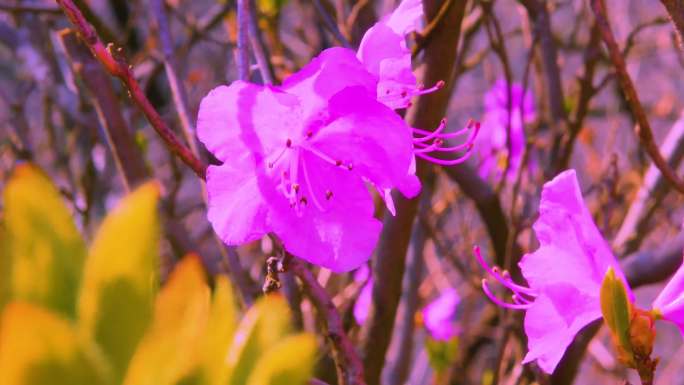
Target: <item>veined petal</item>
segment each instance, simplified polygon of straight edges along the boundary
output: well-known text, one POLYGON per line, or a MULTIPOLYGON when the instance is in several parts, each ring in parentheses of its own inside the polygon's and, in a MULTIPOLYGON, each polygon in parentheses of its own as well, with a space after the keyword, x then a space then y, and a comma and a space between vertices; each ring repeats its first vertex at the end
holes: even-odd
MULTIPOLYGON (((533 289, 540 290, 547 285, 552 284, 566 283, 574 286, 585 292, 595 293, 598 299, 599 287, 608 268, 612 266, 618 276, 626 281, 617 261, 593 221, 589 212, 584 203, 574 170, 566 170, 544 185, 539 210, 539 218, 534 225, 534 229, 541 246, 536 251, 525 255, 519 264, 525 278, 533 289)), ((632 302, 634 297, 628 287, 628 294, 632 302)))
POLYGON ((219 160, 226 162, 234 158, 241 158, 253 153, 259 160, 282 145, 293 133, 301 131, 302 115, 297 97, 282 92, 273 87, 257 85, 241 81, 237 81, 228 86, 218 86, 202 99, 199 109, 197 125, 197 136, 219 160))
POLYGON ((683 263, 654 301, 652 307, 661 313, 663 318, 676 324, 684 335, 684 265, 683 263))
POLYGON ((365 89, 358 87, 351 87, 340 92, 330 99, 329 107, 331 120, 314 139, 312 145, 334 158, 352 167, 354 172, 370 181, 380 190, 397 188, 408 198, 416 196, 420 190, 420 182, 411 169, 413 158, 413 145, 410 129, 395 112, 378 102, 365 89))
POLYGON ((602 317, 597 297, 591 296, 566 283, 547 286, 526 312, 524 323, 525 332, 528 338, 528 352, 523 361, 525 363, 536 361, 540 368, 547 373, 552 373, 563 356, 567 348, 572 342, 575 336, 580 330, 591 322, 602 317))
POLYGON ((393 12, 387 16, 385 20, 383 20, 385 24, 397 33, 403 34, 407 34, 418 29, 419 23, 422 19, 424 14, 422 0, 403 0, 393 12))
POLYGON ((270 198, 269 190, 273 190, 272 181, 259 171, 260 167, 255 166, 253 158, 249 157, 234 158, 220 166, 209 166, 207 172, 208 218, 214 230, 227 245, 237 245, 258 239, 270 231, 266 221, 268 210, 267 202, 270 198))
POLYGON ((286 79, 282 85, 282 89, 300 98, 304 110, 308 121, 314 120, 318 118, 326 118, 322 115, 329 98, 346 87, 355 86, 361 86, 374 93, 377 87, 377 79, 369 73, 364 66, 357 58, 353 50, 339 47, 333 47, 323 51, 299 71, 286 79))
POLYGON ((268 220, 274 231, 283 242, 285 248, 293 254, 314 264, 328 268, 336 272, 345 272, 356 268, 368 261, 375 247, 382 224, 373 217, 373 202, 361 178, 352 174, 347 170, 331 165, 311 154, 304 152, 301 159, 302 169, 306 167, 312 187, 304 189, 306 202, 299 213, 291 207, 285 198, 280 195, 269 202, 271 209, 268 220), (323 203, 325 206, 323 211, 313 202, 313 196, 306 196, 306 192, 328 190, 332 192, 329 204, 323 203))

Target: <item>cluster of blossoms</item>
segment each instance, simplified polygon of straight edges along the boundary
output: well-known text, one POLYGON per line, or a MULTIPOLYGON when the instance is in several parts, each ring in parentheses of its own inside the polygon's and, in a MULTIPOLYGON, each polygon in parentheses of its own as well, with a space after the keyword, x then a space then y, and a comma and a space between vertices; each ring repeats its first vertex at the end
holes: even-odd
POLYGON ((513 178, 521 165, 525 142, 524 126, 537 118, 534 103, 534 96, 531 90, 523 88, 522 84, 514 83, 509 86, 505 80, 499 79, 484 96, 485 113, 482 120, 482 130, 476 141, 476 146, 479 173, 484 178, 493 176, 499 180, 505 172, 508 179, 513 178), (510 94, 510 111, 509 108, 509 92, 510 94))
MULTIPOLYGON (((521 271, 529 286, 523 286, 514 282, 508 273, 488 266, 475 247, 475 255, 490 276, 513 293, 512 303, 502 301, 493 294, 486 280, 482 283, 485 294, 494 302, 503 307, 525 311, 524 327, 528 340, 528 351, 523 363, 536 361, 540 368, 548 373, 552 373, 575 336, 586 325, 602 317, 600 294, 602 282, 610 269, 625 288, 628 301, 633 304, 634 298, 616 259, 605 240, 601 235, 584 203, 574 169, 560 174, 544 185, 539 208, 539 218, 533 226, 541 247, 532 253, 524 255, 519 264, 521 271)), ((650 314, 675 323, 684 332, 684 265, 678 271, 655 300, 650 314)))
POLYGON ((256 240, 269 233, 277 235, 287 250, 294 255, 337 272, 353 270, 369 259, 377 240, 382 223, 374 217, 374 204, 366 186, 371 186, 379 192, 390 212, 394 214, 391 190, 396 189, 409 199, 420 193, 420 182, 415 174, 415 158, 420 157, 445 165, 461 163, 470 151, 477 129, 467 129, 454 133, 444 133, 445 123, 432 132, 409 127, 394 110, 407 107, 412 97, 441 88, 442 82, 427 90, 417 86, 411 67, 411 55, 406 43, 406 35, 415 30, 423 17, 422 0, 404 0, 392 14, 386 16, 366 33, 358 51, 337 47, 326 50, 279 86, 264 86, 241 81, 215 88, 201 101, 197 125, 198 137, 222 164, 207 169, 208 218, 217 234, 230 246, 256 240), (472 133, 464 144, 451 147, 444 146, 447 138, 472 133), (449 159, 435 154, 455 154, 449 159))

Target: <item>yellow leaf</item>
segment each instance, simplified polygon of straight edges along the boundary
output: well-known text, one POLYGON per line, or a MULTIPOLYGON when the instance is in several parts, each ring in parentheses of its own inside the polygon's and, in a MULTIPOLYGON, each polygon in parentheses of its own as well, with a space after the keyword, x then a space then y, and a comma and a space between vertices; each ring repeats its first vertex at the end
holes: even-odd
POLYGON ((282 297, 275 295, 269 295, 259 300, 247 313, 240 323, 235 333, 233 342, 227 360, 227 364, 230 377, 228 383, 234 385, 244 385, 257 362, 264 352, 289 333, 291 328, 289 308, 282 297))
POLYGON ((219 276, 216 281, 208 323, 203 338, 203 345, 201 349, 203 377, 206 378, 206 383, 213 385, 221 385, 226 383, 227 375, 227 369, 225 362, 236 326, 236 309, 234 296, 229 282, 225 276, 219 276))
POLYGON ((306 384, 311 375, 313 364, 315 360, 315 353, 316 343, 314 335, 302 333, 284 338, 262 354, 259 358, 247 381, 247 385, 301 385, 306 384))
POLYGON ((10 276, 3 275, 0 279, 8 279, 12 298, 43 305, 69 317, 74 317, 76 297, 85 251, 85 245, 74 224, 70 213, 58 191, 45 174, 31 164, 22 164, 15 169, 4 191, 5 222, 7 242, 6 251, 10 259, 8 268, 10 276))
POLYGON ((93 385, 108 384, 108 370, 101 356, 93 345, 89 345, 78 337, 70 322, 47 310, 33 304, 22 302, 12 302, 6 306, 0 321, 0 385, 93 385))
POLYGON ((111 362, 118 379, 122 377, 135 348, 149 324, 152 316, 154 296, 157 290, 158 251, 160 234, 157 211, 158 186, 151 182, 140 187, 123 199, 120 203, 104 220, 91 247, 84 271, 78 306, 80 326, 86 338, 95 339, 111 362))
POLYGON ((178 263, 168 281, 157 297, 152 324, 141 342, 132 359, 124 381, 124 385, 167 385, 176 384, 188 378, 194 377, 199 367, 198 361, 201 356, 201 339, 209 319, 211 302, 210 290, 205 280, 204 271, 197 256, 188 256, 178 263))

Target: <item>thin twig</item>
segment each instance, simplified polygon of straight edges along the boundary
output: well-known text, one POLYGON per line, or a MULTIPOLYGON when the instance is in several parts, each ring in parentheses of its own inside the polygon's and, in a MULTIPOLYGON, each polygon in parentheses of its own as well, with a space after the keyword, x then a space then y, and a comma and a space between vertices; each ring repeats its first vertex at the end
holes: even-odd
POLYGON ((323 325, 326 336, 331 344, 333 357, 335 361, 340 385, 364 385, 363 365, 352 343, 346 335, 340 315, 328 294, 311 272, 302 261, 296 258, 290 258, 285 267, 286 270, 291 270, 303 282, 303 289, 316 308, 320 317, 324 320, 323 325))
POLYGON ((661 0, 666 9, 671 20, 675 27, 675 30, 680 44, 680 48, 684 49, 684 2, 680 0, 661 0))
POLYGON ((155 130, 166 143, 168 148, 193 170, 201 178, 205 178, 206 165, 199 159, 192 154, 191 150, 184 145, 167 125, 152 105, 134 77, 130 67, 122 57, 120 49, 114 52, 111 44, 106 47, 99 38, 93 28, 85 19, 80 11, 71 0, 56 0, 59 4, 93 54, 104 67, 110 75, 119 78, 126 87, 133 101, 141 110, 155 130))
POLYGON ((637 123, 635 128, 638 137, 642 145, 662 174, 679 192, 684 193, 684 182, 676 175, 674 170, 670 167, 660 152, 653 136, 652 130, 645 111, 639 100, 637 93, 631 78, 627 70, 625 62, 614 36, 607 17, 605 6, 602 0, 591 0, 591 5, 595 15, 602 37, 607 48, 626 101, 629 106, 634 119, 637 123))
POLYGON ((326 27, 332 34, 339 43, 346 48, 350 48, 351 44, 348 39, 344 36, 331 16, 327 11, 323 5, 320 0, 312 0, 313 4, 326 27))
POLYGON ((250 53, 249 48, 249 22, 251 10, 249 4, 249 0, 237 0, 237 50, 236 54, 237 60, 238 78, 241 80, 249 80, 250 67, 249 62, 250 53))

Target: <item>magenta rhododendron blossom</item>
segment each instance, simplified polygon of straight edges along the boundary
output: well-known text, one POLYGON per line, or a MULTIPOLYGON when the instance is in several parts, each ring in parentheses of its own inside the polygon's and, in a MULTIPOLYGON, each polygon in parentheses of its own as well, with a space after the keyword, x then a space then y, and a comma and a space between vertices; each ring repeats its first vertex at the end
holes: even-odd
POLYGON ((684 336, 684 264, 682 264, 677 271, 654 301, 652 306, 659 316, 668 321, 672 322, 678 326, 684 336))
POLYGON ((475 143, 477 148, 480 176, 485 177, 494 174, 499 178, 506 170, 507 162, 511 162, 507 175, 510 178, 514 177, 520 166, 525 145, 524 125, 535 120, 536 114, 534 103, 534 96, 531 89, 524 90, 521 84, 513 83, 510 88, 511 97, 510 124, 510 153, 509 155, 508 134, 509 122, 508 95, 509 89, 505 80, 498 80, 484 96, 485 113, 481 130, 475 143))
POLYGON ((460 297, 454 288, 448 288, 441 293, 438 297, 422 309, 422 316, 425 327, 428 332, 433 339, 443 341, 447 341, 457 335, 458 331, 456 324, 456 308, 460 302, 460 297))
POLYGON ((381 225, 373 216, 374 206, 366 185, 367 181, 381 191, 397 188, 407 197, 414 197, 420 192, 420 182, 411 171, 413 161, 413 144, 410 130, 396 113, 375 99, 375 82, 350 49, 330 48, 278 87, 257 85, 241 81, 215 88, 201 101, 197 125, 198 137, 223 164, 207 169, 207 186, 209 201, 208 217, 214 229, 227 244, 235 245, 257 239, 270 232, 275 233, 289 252, 310 262, 339 272, 352 270, 367 260, 375 246, 381 225))
MULTIPOLYGON (((528 353, 524 359, 525 363, 535 361, 547 373, 552 373, 575 335, 586 325, 602 316, 599 297, 602 280, 609 267, 613 268, 618 276, 626 283, 624 276, 608 245, 598 230, 583 200, 574 170, 568 170, 561 173, 543 186, 538 218, 533 227, 541 246, 534 252, 525 254, 519 264, 523 275, 530 287, 515 284, 508 274, 488 266, 476 248, 475 255, 491 276, 513 293, 513 303, 505 303, 493 295, 485 279, 483 285, 484 292, 496 303, 506 308, 526 310, 524 325, 528 341, 528 353)), ((633 302, 633 295, 628 287, 628 295, 633 302)))

